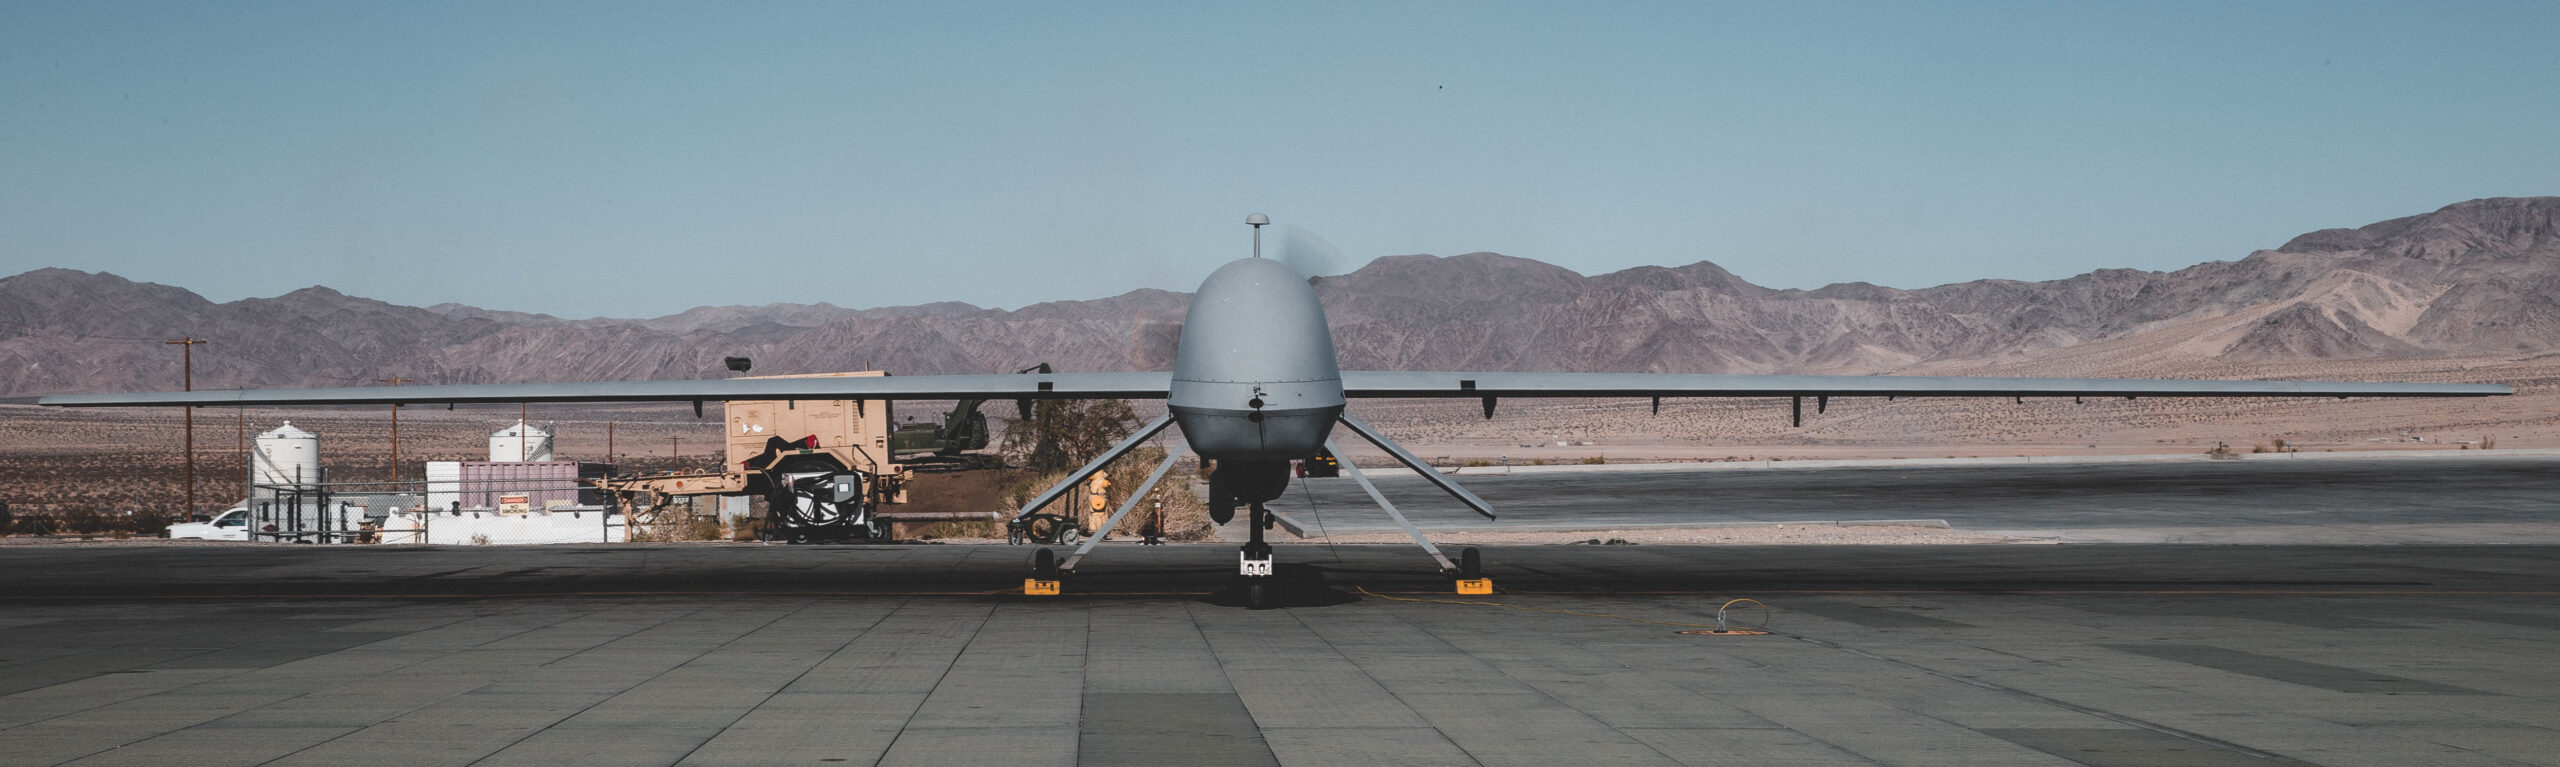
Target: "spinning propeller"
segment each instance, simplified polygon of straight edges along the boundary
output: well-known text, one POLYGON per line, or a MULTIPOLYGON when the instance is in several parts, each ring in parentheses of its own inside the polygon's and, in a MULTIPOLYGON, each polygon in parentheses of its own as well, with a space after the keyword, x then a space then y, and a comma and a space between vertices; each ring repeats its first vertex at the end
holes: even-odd
MULTIPOLYGON (((1310 278, 1340 273, 1345 260, 1342 251, 1307 229, 1293 225, 1284 224, 1277 230, 1273 258, 1302 276, 1310 278)), ((1262 214, 1251 214, 1246 221, 1255 231, 1254 257, 1263 257, 1261 245, 1262 228, 1270 224, 1268 217, 1262 214)))

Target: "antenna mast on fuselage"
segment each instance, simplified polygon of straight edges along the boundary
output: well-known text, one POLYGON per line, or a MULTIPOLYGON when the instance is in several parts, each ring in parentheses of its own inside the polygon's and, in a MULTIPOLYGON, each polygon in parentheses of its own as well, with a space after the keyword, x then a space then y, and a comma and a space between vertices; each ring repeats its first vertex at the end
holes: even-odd
POLYGON ((1270 223, 1267 215, 1256 213, 1247 216, 1246 223, 1253 228, 1254 235, 1253 246, 1253 258, 1260 258, 1260 229, 1270 223))

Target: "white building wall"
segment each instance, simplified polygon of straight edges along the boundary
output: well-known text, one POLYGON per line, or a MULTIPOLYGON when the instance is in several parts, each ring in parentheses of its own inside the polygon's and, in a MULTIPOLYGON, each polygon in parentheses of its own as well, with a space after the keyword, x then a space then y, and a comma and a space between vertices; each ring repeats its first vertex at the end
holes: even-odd
POLYGON ((397 513, 386 521, 381 541, 391 544, 479 545, 549 544, 627 542, 629 530, 622 517, 599 508, 579 508, 511 514, 488 511, 397 513))

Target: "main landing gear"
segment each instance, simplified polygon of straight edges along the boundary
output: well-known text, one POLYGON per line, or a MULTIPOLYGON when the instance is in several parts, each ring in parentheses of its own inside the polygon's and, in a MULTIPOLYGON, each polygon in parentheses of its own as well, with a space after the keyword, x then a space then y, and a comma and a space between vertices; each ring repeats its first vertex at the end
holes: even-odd
MULTIPOLYGON (((1311 569, 1283 570, 1277 566, 1265 533, 1277 522, 1277 515, 1263 505, 1286 489, 1286 461, 1257 462, 1250 464, 1220 464, 1211 481, 1211 515, 1223 523, 1236 504, 1248 507, 1248 541, 1239 549, 1237 570, 1227 589, 1212 598, 1212 602, 1264 609, 1292 604, 1335 604, 1311 569)), ((1099 529, 1061 562, 1048 548, 1035 553, 1032 577, 1025 581, 1026 594, 1057 594, 1061 583, 1101 539, 1100 533, 1115 528, 1167 474, 1183 451, 1184 444, 1177 439, 1168 450, 1164 460, 1099 529)), ((1467 547, 1454 563, 1423 535, 1351 462, 1339 464, 1438 566, 1440 572, 1454 580, 1459 594, 1490 594, 1491 582, 1483 576, 1479 551, 1467 547)), ((1454 483, 1358 418, 1343 414, 1338 421, 1473 510, 1491 520, 1496 517, 1488 503, 1454 483)), ((1015 519, 1019 524, 1144 441, 1163 431, 1172 421, 1170 414, 1153 420, 1025 505, 1015 519)), ((1323 447, 1330 456, 1342 453, 1329 439, 1323 447)))

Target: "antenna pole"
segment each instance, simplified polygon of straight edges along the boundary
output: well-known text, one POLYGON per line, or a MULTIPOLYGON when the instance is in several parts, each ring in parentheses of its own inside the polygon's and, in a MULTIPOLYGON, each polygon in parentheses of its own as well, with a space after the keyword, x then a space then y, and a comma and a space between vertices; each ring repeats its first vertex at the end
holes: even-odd
POLYGON ((1269 218, 1263 214, 1250 214, 1245 222, 1253 229, 1253 258, 1261 259, 1260 246, 1260 229, 1269 224, 1269 218))

